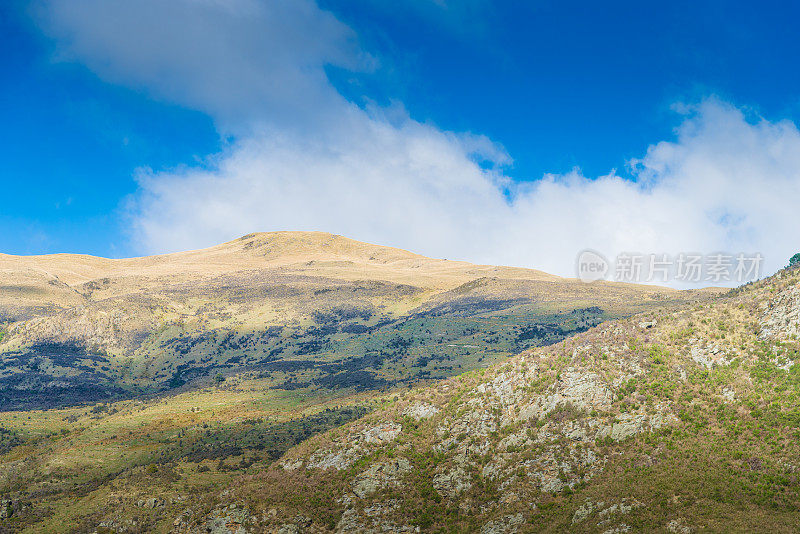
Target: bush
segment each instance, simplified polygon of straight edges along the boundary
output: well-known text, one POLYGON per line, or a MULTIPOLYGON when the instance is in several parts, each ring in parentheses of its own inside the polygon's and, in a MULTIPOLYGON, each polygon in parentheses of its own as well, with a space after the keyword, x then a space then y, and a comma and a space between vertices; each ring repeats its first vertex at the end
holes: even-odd
POLYGON ((800 253, 797 253, 790 258, 789 263, 789 267, 794 267, 792 266, 800 265, 800 253))

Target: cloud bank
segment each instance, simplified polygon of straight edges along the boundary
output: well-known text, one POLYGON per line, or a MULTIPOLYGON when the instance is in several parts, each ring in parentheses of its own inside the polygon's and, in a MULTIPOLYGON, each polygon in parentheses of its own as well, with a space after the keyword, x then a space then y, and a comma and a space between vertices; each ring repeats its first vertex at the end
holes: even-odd
POLYGON ((144 89, 155 97, 199 109, 213 116, 223 133, 234 136, 229 148, 197 167, 141 172, 130 214, 134 241, 140 252, 155 253, 207 246, 254 231, 323 230, 371 242, 396 246, 433 256, 530 267, 573 277, 577 252, 590 247, 612 257, 621 252, 663 253, 731 251, 762 252, 767 272, 780 268, 799 245, 797 235, 800 200, 800 133, 794 123, 764 121, 714 97, 675 109, 682 119, 673 139, 652 144, 641 158, 630 162, 630 176, 585 177, 579 170, 526 182, 512 180, 507 174, 510 158, 500 146, 483 136, 450 132, 413 119, 398 105, 390 108, 362 107, 344 99, 329 82, 325 70, 331 66, 355 70, 374 69, 378 61, 360 49, 354 32, 311 1, 199 0, 145 0, 135 3, 95 0, 55 0, 39 5, 41 25, 57 40, 62 59, 81 62, 106 80, 144 89))

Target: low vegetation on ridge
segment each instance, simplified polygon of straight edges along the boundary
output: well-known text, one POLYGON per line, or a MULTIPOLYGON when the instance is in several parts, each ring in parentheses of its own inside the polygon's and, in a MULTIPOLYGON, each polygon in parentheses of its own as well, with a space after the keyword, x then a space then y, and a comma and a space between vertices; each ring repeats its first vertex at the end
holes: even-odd
POLYGON ((176 531, 197 531, 213 524, 233 522, 242 509, 242 528, 252 532, 286 529, 349 532, 417 531, 450 532, 584 531, 589 532, 700 532, 705 531, 794 532, 800 507, 800 366, 795 365, 800 355, 800 270, 791 269, 711 303, 672 308, 605 324, 557 344, 527 352, 484 370, 477 370, 430 387, 394 393, 385 406, 344 427, 314 437, 259 474, 241 478, 227 490, 197 500, 179 520, 176 531))
POLYGON ((683 302, 707 298, 710 294, 631 285, 601 284, 593 287, 536 271, 430 259, 404 251, 370 245, 323 233, 282 232, 252 235, 209 249, 160 257, 113 260, 76 256, 13 257, 0 255, 0 366, 0 410, 25 410, 112 401, 203 386, 219 378, 247 372, 263 381, 265 387, 287 390, 372 390, 413 383, 420 379, 439 379, 488 365, 532 346, 550 344, 611 318, 625 316, 669 302, 683 302))
POLYGON ((1 303, 6 319, 1 347, 0 398, 6 403, 0 421, 0 530, 26 532, 429 532, 622 531, 785 530, 796 510, 797 376, 798 281, 794 269, 721 297, 714 291, 680 292, 660 288, 571 281, 532 271, 433 260, 323 234, 257 234, 219 247, 152 263, 142 258, 78 275, 51 259, 4 259, 13 265, 49 262, 47 287, 1 303))

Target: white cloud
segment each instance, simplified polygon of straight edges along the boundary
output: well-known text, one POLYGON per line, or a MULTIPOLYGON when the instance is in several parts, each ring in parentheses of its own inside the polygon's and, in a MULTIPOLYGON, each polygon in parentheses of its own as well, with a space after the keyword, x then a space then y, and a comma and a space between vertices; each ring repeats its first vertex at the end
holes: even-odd
POLYGON ((464 232, 472 233, 472 255, 491 245, 480 240, 491 236, 481 229, 495 224, 494 217, 507 211, 507 205, 498 188, 502 175, 482 169, 467 156, 479 149, 482 157, 504 157, 502 152, 482 139, 443 132, 406 118, 400 124, 387 122, 384 118, 355 109, 334 135, 322 142, 293 136, 257 135, 242 141, 206 169, 188 169, 177 172, 147 174, 140 177, 143 192, 134 215, 139 238, 148 251, 172 250, 209 244, 257 230, 300 229, 329 231, 373 242, 396 245, 436 255, 464 252, 464 232))
POLYGON ((642 159, 633 162, 636 183, 612 175, 589 181, 576 172, 566 177, 552 177, 518 194, 514 209, 520 220, 531 226, 544 219, 552 222, 549 231, 536 243, 546 252, 541 259, 548 268, 562 272, 571 251, 586 245, 614 255, 622 251, 664 253, 731 251, 760 252, 765 255, 768 269, 774 270, 784 265, 792 250, 798 246, 796 209, 800 202, 800 132, 789 122, 771 123, 761 119, 750 123, 739 109, 712 98, 688 109, 674 141, 652 145, 642 159))
POLYGON ((223 128, 237 131, 256 122, 267 120, 281 128, 308 129, 327 120, 337 121, 340 109, 348 105, 327 81, 324 66, 331 65, 352 69, 369 69, 375 61, 360 50, 354 32, 310 0, 136 0, 41 0, 34 11, 44 30, 59 41, 59 60, 81 62, 105 80, 147 90, 153 96, 210 113, 223 128))
POLYGON ((323 67, 331 63, 350 68, 367 68, 371 60, 359 50, 352 31, 308 1, 258 3, 245 0, 148 1, 149 10, 138 10, 142 3, 55 0, 47 4, 44 19, 69 58, 81 61, 108 80, 146 88, 156 95, 204 110, 239 136, 228 151, 211 157, 204 167, 142 173, 131 215, 136 242, 143 252, 161 252, 209 245, 250 232, 289 229, 324 230, 367 241, 403 247, 432 256, 533 267, 564 275, 573 275, 576 253, 590 247, 612 256, 622 251, 649 253, 755 251, 765 254, 768 271, 781 267, 796 248, 800 191, 800 134, 793 123, 748 119, 739 109, 713 98, 678 110, 684 115, 674 140, 653 144, 642 158, 631 163, 634 182, 612 174, 591 180, 578 171, 522 184, 511 182, 502 172, 509 155, 485 137, 452 133, 416 121, 397 109, 362 109, 344 100, 328 82, 323 67))

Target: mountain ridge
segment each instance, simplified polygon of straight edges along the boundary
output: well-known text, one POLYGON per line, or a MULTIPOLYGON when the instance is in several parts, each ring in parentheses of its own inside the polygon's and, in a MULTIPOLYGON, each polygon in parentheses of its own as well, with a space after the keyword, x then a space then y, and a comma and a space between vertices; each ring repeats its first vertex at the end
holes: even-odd
POLYGON ((741 288, 711 303, 654 310, 635 317, 607 322, 556 344, 530 350, 483 370, 474 371, 432 386, 396 393, 382 408, 357 421, 315 437, 289 451, 278 463, 234 484, 199 507, 203 519, 194 523, 181 519, 179 531, 198 532, 197 527, 233 517, 230 503, 256 514, 243 524, 249 529, 292 528, 309 520, 321 532, 533 532, 793 532, 800 504, 800 467, 796 463, 800 432, 800 267, 741 288), (316 512, 295 497, 304 491, 321 497, 316 512), (257 511, 267 506, 275 511, 262 517, 257 511))
POLYGON ((589 324, 667 302, 710 298, 708 292, 677 291, 665 288, 599 282, 592 285, 527 269, 481 265, 428 258, 399 249, 376 246, 321 232, 279 232, 248 235, 210 248, 159 256, 115 260, 85 256, 0 257, 0 326, 5 333, 0 342, 0 398, 22 387, 33 403, 39 396, 35 393, 59 385, 58 398, 71 398, 64 387, 96 392, 89 398, 101 401, 104 389, 113 395, 151 393, 243 369, 273 369, 279 360, 311 360, 325 362, 338 378, 326 377, 319 366, 307 364, 309 372, 288 374, 274 385, 294 388, 329 382, 364 387, 406 380, 416 361, 408 350, 418 351, 422 376, 440 377, 484 362, 477 349, 488 348, 492 358, 510 354, 531 343, 548 343, 589 324), (402 345, 384 352, 379 361, 367 356, 398 336, 402 345))
MULTIPOLYGON (((317 259, 209 275, 102 277, 70 287, 58 279, 34 278, 65 299, 62 308, 36 309, 0 324, 0 520, 0 530, 39 532, 481 532, 785 531, 800 505, 797 477, 799 367, 800 281, 795 270, 730 292, 690 291, 540 277, 527 271, 434 260, 426 280, 413 265, 426 260, 392 253, 396 261, 353 273, 356 263, 323 251, 317 259)), ((262 259, 264 242, 256 235, 227 246, 262 259)), ((359 249, 355 254, 367 265, 372 254, 359 249)), ((24 281, 32 272, 20 269, 13 274, 24 281)))

